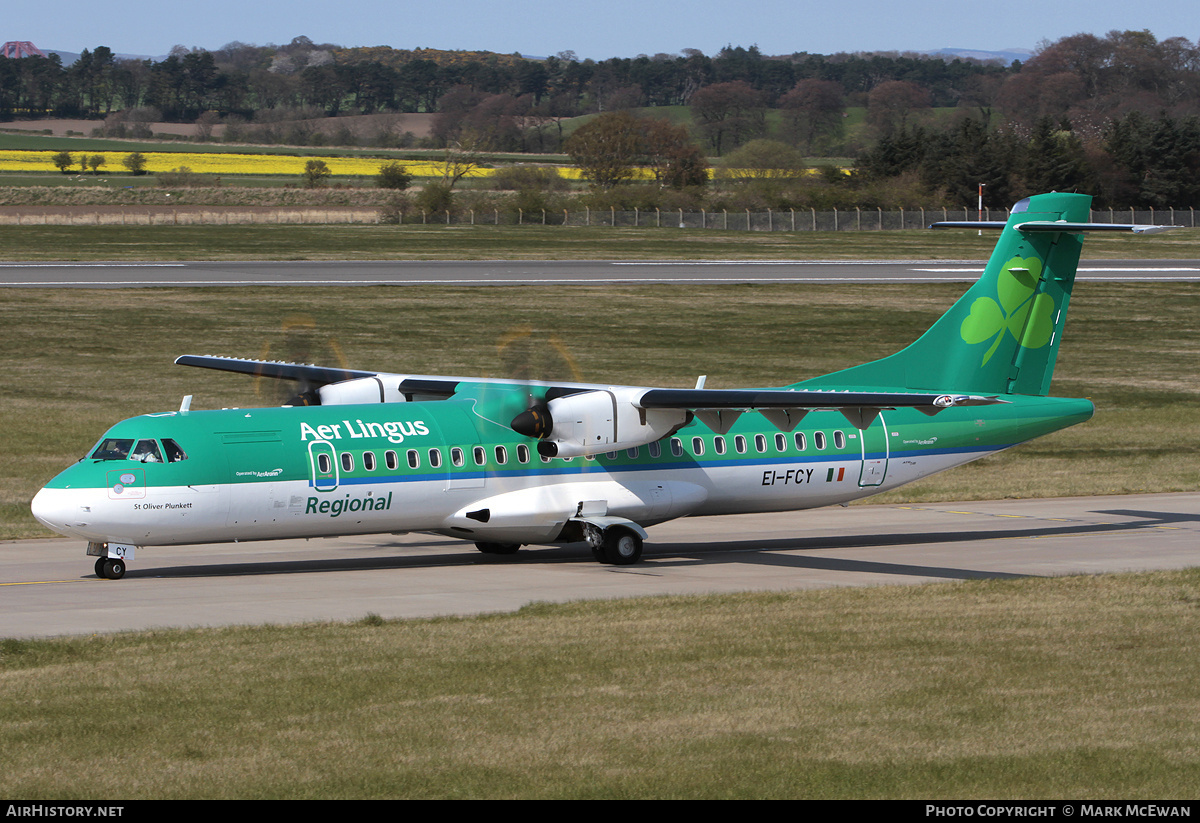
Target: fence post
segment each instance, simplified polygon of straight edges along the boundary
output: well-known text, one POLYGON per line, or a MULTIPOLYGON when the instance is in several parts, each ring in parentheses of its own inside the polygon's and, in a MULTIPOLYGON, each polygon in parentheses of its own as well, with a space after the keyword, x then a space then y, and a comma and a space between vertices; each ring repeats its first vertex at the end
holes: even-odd
POLYGON ((794 232, 796 231, 795 212, 794 208, 790 209, 791 217, 791 231, 794 232))
POLYGON ((518 225, 523 225, 523 209, 519 207, 518 210, 518 225))
POLYGON ((615 206, 610 206, 611 220, 611 226, 615 228, 615 206))
POLYGON ((878 214, 878 230, 882 230, 882 208, 877 206, 878 214))
POLYGON ((752 229, 752 220, 750 211, 748 208, 746 209, 747 221, 746 230, 749 231, 752 229))
POLYGON ((701 211, 702 215, 702 229, 707 229, 706 218, 706 210, 702 209, 701 211))
POLYGON ((640 212, 639 208, 635 205, 635 227, 639 227, 639 220, 640 212))
POLYGON ((655 210, 656 212, 656 227, 661 227, 661 210, 657 206, 655 210))
POLYGON ((856 230, 861 231, 862 227, 861 222, 861 208, 856 206, 856 230))
POLYGON ((817 224, 815 208, 814 207, 810 207, 812 222, 812 231, 816 232, 817 228, 817 224))
POLYGON ((723 209, 723 217, 724 221, 723 226, 725 230, 728 230, 728 214, 727 210, 723 209))
POLYGON ((840 219, 839 212, 835 206, 833 210, 834 220, 834 228, 835 232, 840 230, 840 219))
POLYGON ((679 226, 681 229, 685 227, 682 207, 680 207, 679 212, 679 226))
POLYGON ((585 225, 590 227, 590 207, 585 207, 585 225))
POLYGON ((475 225, 475 211, 473 208, 469 210, 470 212, 470 223, 472 226, 475 225))
POLYGON ((542 226, 546 225, 546 211, 543 207, 542 212, 542 226))
POLYGON ((903 206, 899 207, 900 215, 900 226, 901 230, 906 229, 905 218, 905 211, 903 206))

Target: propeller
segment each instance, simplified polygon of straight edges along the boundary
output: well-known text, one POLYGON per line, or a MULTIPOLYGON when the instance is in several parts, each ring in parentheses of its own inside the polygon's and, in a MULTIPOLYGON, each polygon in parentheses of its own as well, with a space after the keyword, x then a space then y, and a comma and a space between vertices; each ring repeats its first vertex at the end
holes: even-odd
POLYGON ((547 438, 553 429, 553 420, 547 402, 537 402, 519 414, 512 419, 510 426, 514 431, 525 436, 540 439, 547 438))

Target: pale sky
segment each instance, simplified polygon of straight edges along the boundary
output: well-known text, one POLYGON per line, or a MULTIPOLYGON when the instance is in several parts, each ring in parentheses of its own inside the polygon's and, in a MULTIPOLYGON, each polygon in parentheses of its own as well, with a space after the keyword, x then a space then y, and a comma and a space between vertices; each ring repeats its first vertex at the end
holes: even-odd
POLYGON ((582 58, 602 59, 698 49, 711 57, 725 45, 757 46, 765 54, 930 50, 947 47, 985 50, 1036 49, 1037 44, 1084 31, 1101 36, 1111 30, 1148 29, 1160 39, 1183 37, 1194 43, 1200 36, 1200 4, 1193 0, 1156 0, 1152 3, 1130 3, 1126 0, 1009 0, 1003 3, 936 0, 920 3, 871 0, 814 3, 801 0, 682 0, 669 4, 643 0, 562 0, 415 2, 368 0, 253 2, 226 0, 180 3, 145 0, 127 0, 105 11, 92 0, 60 0, 48 6, 28 1, 10 3, 0 18, 0 41, 31 41, 40 48, 75 52, 105 44, 116 53, 163 56, 175 45, 215 49, 235 40, 254 45, 285 44, 298 35, 339 45, 478 50, 544 56, 570 50, 582 58))

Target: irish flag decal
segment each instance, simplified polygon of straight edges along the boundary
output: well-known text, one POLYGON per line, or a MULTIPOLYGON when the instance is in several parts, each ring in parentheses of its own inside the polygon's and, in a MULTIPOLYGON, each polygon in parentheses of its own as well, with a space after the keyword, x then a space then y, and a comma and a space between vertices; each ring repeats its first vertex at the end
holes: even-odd
POLYGON ((828 470, 826 482, 841 481, 844 479, 844 467, 838 468, 836 469, 831 467, 828 470))

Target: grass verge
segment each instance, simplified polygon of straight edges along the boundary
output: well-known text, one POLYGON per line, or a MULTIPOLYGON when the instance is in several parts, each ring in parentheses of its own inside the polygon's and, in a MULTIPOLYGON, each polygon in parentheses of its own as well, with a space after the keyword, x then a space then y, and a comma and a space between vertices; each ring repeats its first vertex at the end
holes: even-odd
MULTIPOLYGON (((637 260, 889 260, 985 260, 991 254, 997 235, 962 232, 892 231, 876 232, 760 232, 611 227, 424 225, 84 226, 0 226, 0 261, 188 260, 565 260, 588 259, 637 260)), ((1181 229, 1153 239, 1119 236, 1089 237, 1085 250, 1088 259, 1200 259, 1200 229, 1181 229)))
POLYGON ((368 616, 357 624, 163 631, 73 639, 0 642, 6 709, 0 717, 0 748, 6 753, 0 795, 25 799, 146 798, 1008 798, 1151 799, 1194 797, 1200 727, 1188 721, 1200 707, 1200 570, 1188 571, 703 597, 677 597, 529 607, 514 615, 392 622, 368 616))

